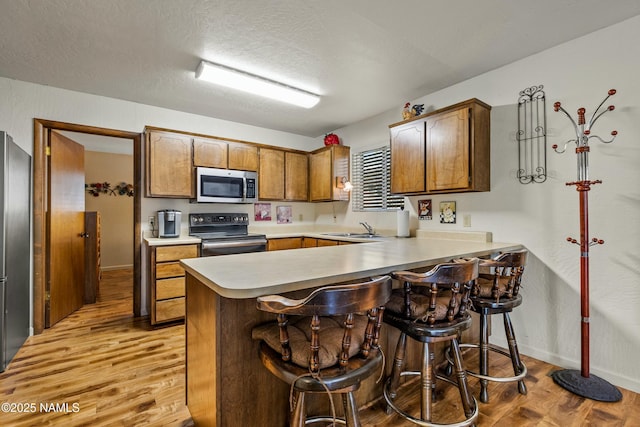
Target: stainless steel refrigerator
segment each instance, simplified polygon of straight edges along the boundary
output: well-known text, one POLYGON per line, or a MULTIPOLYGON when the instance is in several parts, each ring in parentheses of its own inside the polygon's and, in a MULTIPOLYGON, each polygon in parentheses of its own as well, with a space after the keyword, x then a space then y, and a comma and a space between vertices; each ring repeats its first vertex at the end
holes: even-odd
POLYGON ((31 156, 21 149, 6 132, 0 131, 0 353, 0 372, 4 371, 6 367, 29 336, 30 312, 30 256, 31 238, 30 229, 31 207, 31 156))

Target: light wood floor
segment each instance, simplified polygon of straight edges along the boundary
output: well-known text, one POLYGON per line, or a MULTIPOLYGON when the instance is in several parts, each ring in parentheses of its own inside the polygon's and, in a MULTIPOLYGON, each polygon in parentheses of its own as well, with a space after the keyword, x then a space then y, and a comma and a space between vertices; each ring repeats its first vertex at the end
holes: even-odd
MULTIPOLYGON (((21 409, 22 413, 0 411, 0 426, 193 426, 188 409, 184 406, 185 372, 184 329, 183 325, 151 330, 146 319, 134 319, 131 315, 131 270, 104 272, 98 303, 84 307, 42 334, 30 338, 4 373, 0 374, 0 403, 11 403, 10 409, 21 409), (58 404, 58 411, 44 412, 52 405, 58 404), (40 402, 50 406, 41 409, 40 402)), ((519 395, 514 384, 490 384, 490 404, 480 404, 479 426, 599 426, 640 426, 640 396, 622 388, 623 400, 616 403, 597 402, 579 397, 557 386, 549 376, 557 367, 524 356, 529 372, 526 380, 529 392, 526 396, 519 395)), ((450 387, 438 388, 434 417, 439 422, 453 422, 461 411, 456 388, 450 387)), ((386 415, 379 401, 360 411, 363 426, 391 427, 407 427, 415 425, 394 415, 386 415)), ((398 403, 417 412, 417 389, 410 383, 404 386, 409 392, 398 403)), ((507 361, 498 360, 491 372, 508 372, 511 364, 507 361)), ((239 427, 277 427, 259 420, 256 425, 239 427)), ((474 354, 466 354, 465 362, 472 367, 474 354)), ((477 391, 477 380, 469 379, 472 390, 477 391)))
POLYGON ((0 374, 0 401, 15 404, 12 409, 21 409, 23 413, 0 412, 0 426, 183 426, 192 425, 191 417, 185 405, 185 364, 184 325, 151 330, 146 319, 135 319, 132 315, 132 270, 109 271, 104 272, 97 303, 85 306, 38 336, 30 337, 4 373, 0 374), (43 412, 39 404, 69 404, 67 413, 62 405, 59 412, 43 412), (23 404, 36 404, 35 412, 30 407, 23 404))

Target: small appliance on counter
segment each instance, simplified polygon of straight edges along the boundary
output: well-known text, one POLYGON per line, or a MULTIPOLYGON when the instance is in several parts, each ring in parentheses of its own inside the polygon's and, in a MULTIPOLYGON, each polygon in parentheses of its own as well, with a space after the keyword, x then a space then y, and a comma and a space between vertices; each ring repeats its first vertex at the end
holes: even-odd
POLYGON ((158 222, 158 237, 163 238, 180 237, 181 219, 181 211, 170 209, 165 209, 157 212, 158 222))

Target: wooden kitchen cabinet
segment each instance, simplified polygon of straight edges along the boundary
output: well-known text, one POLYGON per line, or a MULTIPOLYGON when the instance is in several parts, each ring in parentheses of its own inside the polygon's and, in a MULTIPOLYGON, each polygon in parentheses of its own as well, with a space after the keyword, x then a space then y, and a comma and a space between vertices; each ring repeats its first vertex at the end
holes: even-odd
POLYGON ((394 127, 390 129, 391 168, 391 192, 400 194, 411 193, 420 193, 426 191, 425 154, 426 150, 425 139, 425 122, 421 120, 419 121, 411 122, 394 127))
POLYGON ((236 142, 228 142, 228 169, 247 171, 258 171, 259 164, 258 153, 258 147, 252 144, 236 142))
POLYGON ((308 155, 305 153, 301 153, 286 151, 285 154, 285 172, 284 176, 285 184, 285 200, 290 201, 308 201, 309 188, 308 167, 308 155))
POLYGON ((146 157, 145 169, 146 181, 146 197, 189 198, 194 198, 192 155, 192 144, 190 136, 181 134, 157 130, 146 130, 145 135, 146 157))
POLYGON ((226 169, 228 166, 228 142, 221 140, 210 138, 193 138, 193 165, 197 167, 205 167, 226 169))
POLYGON ((179 260, 198 257, 198 244, 193 244, 183 245, 157 246, 149 247, 149 281, 151 287, 150 310, 151 326, 183 319, 185 314, 185 278, 184 269, 179 265, 179 260))
POLYGON ((267 244, 267 250, 270 251, 280 250, 295 249, 301 249, 303 246, 303 237, 290 237, 288 238, 280 238, 268 239, 267 244))
POLYGON ((259 166, 258 189, 258 196, 260 200, 284 200, 285 196, 285 152, 282 150, 267 148, 260 148, 259 153, 259 166))
POLYGON ((391 145, 391 192, 398 194, 429 194, 486 191, 490 191, 490 106, 476 99, 472 99, 422 115, 407 121, 390 125, 391 145))
POLYGON ((267 148, 261 147, 259 150, 259 178, 258 182, 259 188, 258 195, 260 200, 273 200, 304 201, 308 201, 308 161, 307 154, 287 151, 273 148, 267 148))
POLYGON ((350 151, 349 147, 338 145, 331 145, 314 151, 309 154, 309 201, 315 202, 322 201, 349 201, 349 192, 345 191, 338 185, 342 177, 349 179, 349 163, 350 151))

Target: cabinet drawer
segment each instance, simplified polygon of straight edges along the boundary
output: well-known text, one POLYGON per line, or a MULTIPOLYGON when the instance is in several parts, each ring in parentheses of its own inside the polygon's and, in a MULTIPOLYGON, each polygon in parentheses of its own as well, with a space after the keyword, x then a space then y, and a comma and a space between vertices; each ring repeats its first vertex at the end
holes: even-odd
POLYGON ((177 298, 156 302, 156 306, 155 321, 160 322, 181 318, 185 316, 185 297, 177 298))
POLYGON ((194 258, 198 256, 198 245, 192 245, 163 246, 156 247, 156 262, 172 261, 176 261, 181 259, 194 258))
POLYGON ((172 298, 181 297, 185 296, 185 277, 175 277, 177 278, 162 279, 156 281, 156 300, 162 300, 172 298))
POLYGON ((159 279, 173 277, 184 276, 184 269, 180 266, 179 262, 170 262, 166 263, 156 264, 156 278, 159 279))

